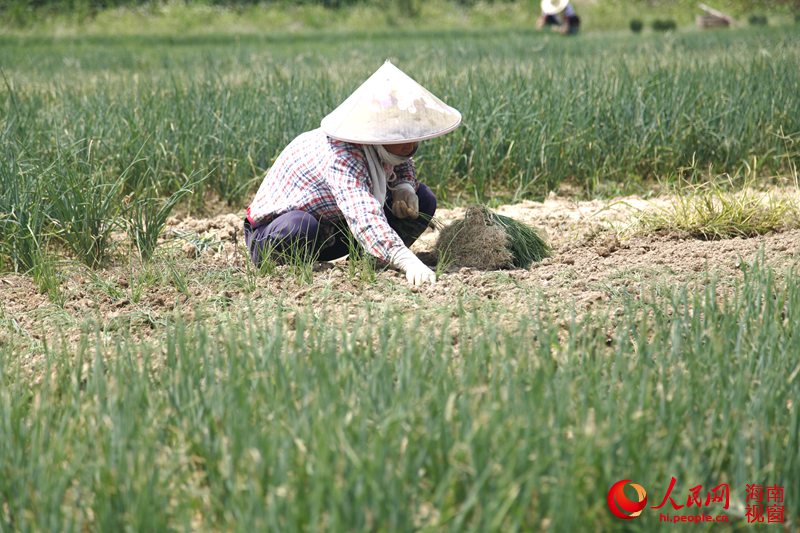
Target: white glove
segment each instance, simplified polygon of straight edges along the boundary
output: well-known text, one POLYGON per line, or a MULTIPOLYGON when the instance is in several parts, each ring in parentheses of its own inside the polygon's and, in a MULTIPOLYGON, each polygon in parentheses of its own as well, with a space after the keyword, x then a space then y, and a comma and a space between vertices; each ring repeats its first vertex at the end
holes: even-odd
POLYGON ((405 272, 408 283, 416 287, 420 286, 426 283, 434 284, 436 281, 436 274, 432 271, 418 259, 416 255, 405 247, 394 255, 391 264, 405 272))
POLYGON ((419 215, 419 199, 412 184, 407 182, 402 182, 392 189, 392 195, 393 199, 392 206, 392 211, 395 216, 402 219, 407 218, 416 219, 419 215))

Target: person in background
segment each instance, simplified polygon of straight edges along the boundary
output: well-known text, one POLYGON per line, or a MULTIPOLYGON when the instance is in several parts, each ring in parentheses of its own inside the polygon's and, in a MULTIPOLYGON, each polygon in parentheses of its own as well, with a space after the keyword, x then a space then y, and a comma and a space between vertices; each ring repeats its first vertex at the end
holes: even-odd
POLYGON ((461 121, 461 113, 443 102, 388 61, 322 121, 319 128, 301 134, 286 146, 268 172, 247 210, 244 225, 245 240, 254 263, 259 266, 267 254, 299 249, 305 256, 327 261, 348 255, 355 243, 371 255, 403 271, 410 284, 436 283, 436 275, 407 248, 424 232, 437 207, 433 191, 417 179, 413 156, 421 141, 444 135, 457 127, 461 121))
POLYGON ((536 27, 540 29, 546 26, 551 27, 563 34, 568 35, 575 35, 579 30, 581 21, 574 8, 568 0, 541 0, 541 9, 542 13, 536 23, 536 27))

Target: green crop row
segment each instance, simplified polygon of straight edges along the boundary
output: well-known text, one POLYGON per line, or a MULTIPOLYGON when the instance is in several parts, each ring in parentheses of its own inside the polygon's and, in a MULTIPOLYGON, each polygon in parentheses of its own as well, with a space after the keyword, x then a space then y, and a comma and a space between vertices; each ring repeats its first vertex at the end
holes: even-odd
MULTIPOLYGON (((165 0, 4 0, 0 5, 0 29, 16 33, 56 32, 60 35, 161 33, 168 32, 207 34, 213 32, 256 33, 290 30, 294 32, 321 30, 334 27, 341 30, 416 28, 436 29, 501 27, 506 28, 532 28, 541 11, 538 0, 186 0, 179 2, 165 0)), ((657 20, 675 20, 679 28, 694 25, 695 17, 703 13, 695 0, 571 0, 582 19, 582 31, 626 30, 632 17, 644 19, 648 24, 657 20)), ((795 23, 796 0, 715 0, 712 6, 734 17, 734 24, 746 25, 751 17, 767 17, 771 26, 795 23)))
MULTIPOLYGON (((679 289, 663 303, 628 300, 614 317, 598 312, 563 322, 547 305, 532 303, 529 313, 501 326, 496 316, 446 311, 434 320, 402 322, 389 310, 337 329, 338 319, 310 309, 289 319, 280 313, 265 320, 245 316, 218 329, 172 323, 158 345, 118 340, 109 346, 89 334, 76 350, 51 348, 44 367, 32 381, 24 359, 0 353, 0 529, 10 531, 165 530, 504 531, 600 531, 626 526, 606 509, 606 493, 613 483, 628 478, 646 487, 650 507, 659 505, 674 475, 673 501, 683 506, 693 486, 702 485, 701 497, 721 483, 729 486, 730 504, 707 502, 701 512, 726 515, 732 524, 745 524, 746 485, 783 486, 786 525, 796 525, 800 500, 800 428, 798 424, 800 287, 775 283, 772 272, 755 266, 726 298, 711 283, 703 293, 679 289)), ((659 528, 659 511, 649 508, 628 526, 650 531, 659 528)), ((701 514, 694 506, 681 512, 701 514)))
POLYGON ((0 263, 19 269, 30 268, 47 243, 59 243, 90 265, 100 264, 108 255, 108 236, 118 227, 140 235, 147 222, 129 206, 148 207, 155 222, 171 194, 194 191, 191 201, 196 208, 210 192, 229 202, 233 209, 243 208, 276 155, 298 133, 313 128, 387 57, 464 114, 463 125, 450 135, 423 144, 417 159, 421 178, 444 200, 455 201, 540 197, 566 180, 592 194, 635 189, 652 180, 692 179, 756 168, 762 177, 795 172, 800 155, 800 93, 799 48, 795 29, 780 29, 646 36, 586 35, 573 40, 530 32, 483 32, 291 35, 124 38, 102 37, 80 39, 5 38, 0 49, 3 82, 0 93, 0 263))

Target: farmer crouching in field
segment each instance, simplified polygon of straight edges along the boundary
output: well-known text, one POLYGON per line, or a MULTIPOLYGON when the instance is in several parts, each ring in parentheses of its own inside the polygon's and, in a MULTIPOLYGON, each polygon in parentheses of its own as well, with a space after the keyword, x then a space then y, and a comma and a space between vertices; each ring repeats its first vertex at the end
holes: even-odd
POLYGON ((461 121, 460 113, 443 102, 387 61, 342 104, 322 120, 320 128, 300 134, 284 149, 268 172, 248 210, 244 225, 245 239, 254 263, 259 266, 267 253, 281 254, 291 250, 302 250, 306 256, 326 261, 346 256, 356 243, 373 256, 400 269, 414 286, 436 282, 435 274, 416 257, 408 248, 425 230, 436 209, 436 198, 428 187, 417 180, 412 157, 421 141, 442 135, 455 129, 461 121))
POLYGON ((540 29, 546 26, 552 27, 561 33, 567 35, 573 35, 578 33, 580 26, 580 19, 575 10, 568 0, 541 0, 541 7, 542 15, 537 19, 536 27, 540 29))

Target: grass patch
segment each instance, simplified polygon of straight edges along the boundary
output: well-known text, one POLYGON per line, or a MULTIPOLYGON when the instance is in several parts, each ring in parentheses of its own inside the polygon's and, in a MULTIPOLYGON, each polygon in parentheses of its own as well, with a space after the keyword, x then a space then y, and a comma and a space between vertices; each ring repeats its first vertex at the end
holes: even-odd
POLYGON ((732 193, 717 183, 707 183, 699 186, 689 186, 676 195, 669 205, 641 213, 638 222, 638 231, 645 233, 673 233, 703 240, 714 240, 741 237, 747 238, 800 226, 800 209, 796 195, 792 196, 770 192, 761 192, 748 187, 732 193))

